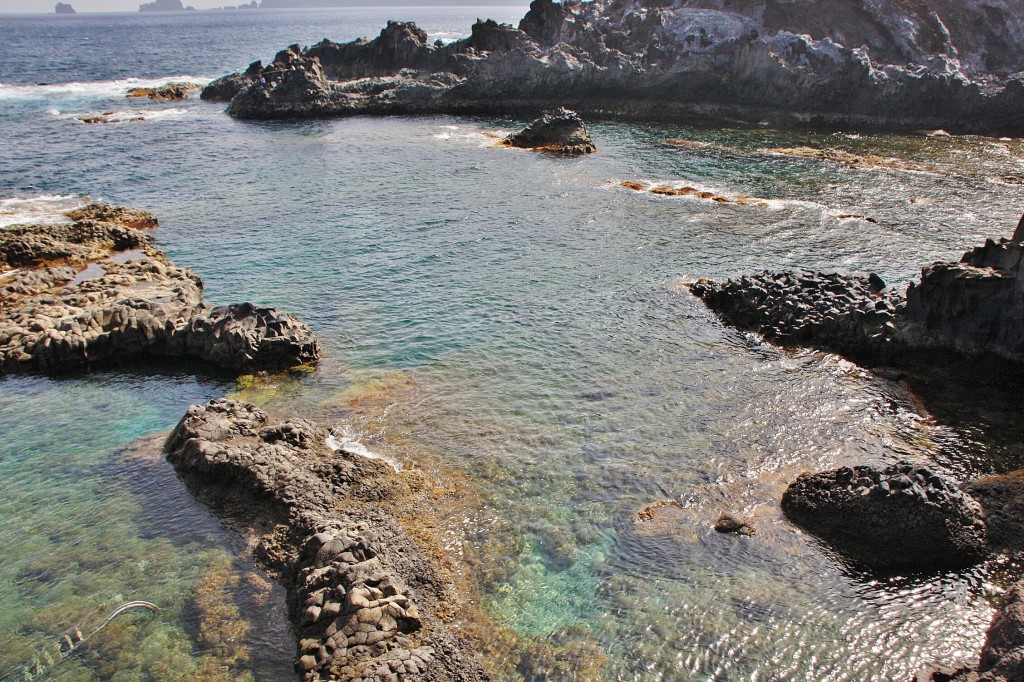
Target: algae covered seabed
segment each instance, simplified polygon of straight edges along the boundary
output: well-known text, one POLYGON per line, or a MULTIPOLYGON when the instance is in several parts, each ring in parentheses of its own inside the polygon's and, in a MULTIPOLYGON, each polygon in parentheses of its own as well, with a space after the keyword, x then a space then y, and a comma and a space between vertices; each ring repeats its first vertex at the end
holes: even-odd
MULTIPOLYGON (((493 147, 494 138, 526 121, 433 117, 253 124, 229 120, 215 103, 124 101, 127 80, 203 80, 240 67, 295 40, 346 39, 378 31, 388 13, 341 11, 248 16, 130 17, 13 20, 2 28, 20 68, 0 64, 0 123, 10 133, 0 154, 0 193, 0 215, 4 222, 49 213, 86 195, 155 211, 159 246, 202 276, 214 304, 249 299, 296 313, 320 335, 327 356, 316 371, 237 380, 165 365, 44 377, 0 378, 0 672, 19 675, 70 627, 89 628, 122 602, 143 598, 162 610, 119 617, 80 653, 50 670, 56 680, 289 679, 293 651, 280 592, 251 566, 245 542, 193 501, 159 453, 160 433, 173 426, 189 404, 229 394, 336 426, 365 448, 450 482, 452 493, 436 492, 448 515, 436 528, 481 607, 464 629, 491 633, 483 655, 502 678, 669 680, 903 679, 929 658, 973 657, 991 615, 990 598, 1016 567, 996 562, 963 572, 879 580, 858 574, 782 520, 776 500, 796 473, 841 464, 916 459, 958 478, 1021 466, 1021 426, 994 405, 971 398, 969 412, 922 400, 910 390, 825 353, 784 351, 722 325, 680 286, 685 280, 796 266, 877 271, 892 285, 906 284, 927 261, 953 259, 983 239, 1011 233, 1024 199, 1024 146, 1016 140, 779 132, 754 128, 591 123, 599 154, 572 161, 493 147), (26 59, 46 33, 79 36, 73 65, 26 59), (711 526, 726 509, 748 515, 759 530, 752 539, 718 535, 711 526), (143 121, 89 125, 76 114, 125 109, 143 121), (737 202, 646 191, 667 186, 758 200, 737 202), (113 43, 124 59, 102 59, 83 45, 91 40, 113 43), (644 522, 636 512, 660 500, 678 500, 644 522)), ((419 22, 443 39, 474 19, 435 9, 419 22)))

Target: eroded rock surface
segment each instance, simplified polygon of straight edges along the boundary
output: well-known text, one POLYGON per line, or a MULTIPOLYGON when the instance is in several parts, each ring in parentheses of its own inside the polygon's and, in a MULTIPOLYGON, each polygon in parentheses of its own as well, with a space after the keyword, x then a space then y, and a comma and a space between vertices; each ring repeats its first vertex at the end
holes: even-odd
POLYGON ((900 298, 884 292, 885 283, 878 277, 796 270, 789 272, 744 276, 719 283, 701 279, 689 286, 690 291, 731 324, 758 332, 771 339, 785 343, 817 345, 855 356, 886 354, 898 339, 897 316, 904 304, 900 298))
POLYGON ((868 466, 844 467, 833 471, 801 475, 787 490, 782 499, 782 508, 789 519, 830 544, 843 554, 863 564, 886 570, 927 570, 965 566, 980 560, 990 550, 981 506, 954 484, 926 469, 904 463, 880 469, 868 466))
POLYGON ((1024 7, 1018 3, 936 2, 867 3, 860 0, 748 0, 724 3, 719 0, 602 0, 558 3, 551 0, 535 0, 517 28, 485 20, 473 25, 470 37, 448 44, 432 43, 414 23, 389 22, 378 37, 341 44, 325 40, 304 50, 295 45, 259 72, 219 80, 204 92, 204 98, 244 97, 229 113, 244 118, 340 116, 362 113, 502 113, 543 110, 564 104, 581 113, 658 119, 697 115, 771 123, 776 125, 867 126, 906 130, 931 129, 1008 134, 1024 132, 1024 7), (371 86, 345 84, 373 78, 371 86))
POLYGON ((387 463, 328 447, 328 431, 304 418, 277 422, 253 405, 225 399, 191 407, 166 442, 167 457, 200 497, 264 528, 257 550, 258 559, 287 587, 289 612, 300 641, 296 667, 305 682, 327 680, 471 682, 488 679, 466 641, 455 635, 436 613, 449 597, 450 588, 384 506, 393 472, 387 463))
POLYGON ((533 121, 524 129, 505 138, 502 143, 507 146, 530 149, 546 153, 562 155, 581 155, 596 152, 596 146, 584 123, 576 113, 563 108, 547 113, 533 121))
POLYGON ((182 100, 188 97, 189 92, 200 89, 204 86, 196 83, 182 82, 170 82, 163 85, 151 88, 138 87, 129 89, 125 95, 130 98, 139 97, 145 97, 152 100, 182 100))
POLYGON ((816 273, 804 270, 744 276, 717 283, 702 279, 688 286, 690 290, 730 324, 756 331, 779 342, 824 347, 857 360, 876 361, 902 356, 910 359, 918 351, 950 352, 965 357, 988 356, 1012 362, 1018 368, 1024 361, 1024 231, 1019 229, 1012 239, 991 240, 965 254, 959 262, 935 263, 923 268, 920 281, 909 286, 905 295, 887 290, 878 275, 860 276, 816 273))
POLYGON ((105 204, 93 204, 67 214, 73 222, 14 226, 0 230, 0 271, 9 273, 0 280, 0 373, 16 371, 51 371, 142 356, 197 358, 233 370, 280 369, 315 361, 320 355, 319 342, 307 326, 289 314, 245 304, 214 307, 203 301, 203 282, 188 269, 176 266, 154 246, 148 229, 157 226, 156 217, 144 211, 105 204))
POLYGON ((1024 362, 1024 269, 1022 265, 1024 241, 1002 239, 987 241, 984 245, 966 253, 958 263, 934 263, 923 268, 920 282, 908 288, 905 321, 900 324, 908 342, 916 346, 946 349, 969 354, 987 352, 1018 362, 1024 362))

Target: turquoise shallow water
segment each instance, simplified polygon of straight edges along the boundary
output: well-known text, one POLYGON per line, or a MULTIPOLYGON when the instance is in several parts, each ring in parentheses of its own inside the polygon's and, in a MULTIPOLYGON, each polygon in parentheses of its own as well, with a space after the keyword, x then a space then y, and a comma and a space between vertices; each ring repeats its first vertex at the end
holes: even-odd
MULTIPOLYGON (((210 300, 267 302, 298 314, 319 333, 328 355, 316 373, 278 379, 248 396, 348 423, 353 438, 410 466, 436 461, 470 476, 483 503, 453 524, 452 548, 467 558, 487 613, 519 635, 549 648, 549 659, 495 661, 510 678, 641 680, 903 679, 930 657, 969 656, 980 643, 991 612, 988 599, 1010 566, 988 565, 966 572, 878 581, 847 567, 781 519, 776 503, 786 483, 803 470, 908 457, 961 477, 1021 464, 1020 431, 984 409, 978 418, 937 420, 910 392, 825 353, 783 351, 723 326, 679 286, 683 280, 795 266, 873 270, 897 285, 913 279, 923 262, 953 258, 982 239, 1011 232, 1023 198, 1024 148, 1015 140, 780 133, 768 130, 593 122, 598 155, 562 160, 493 146, 494 138, 524 121, 433 117, 267 124, 232 122, 215 103, 124 101, 125 79, 208 78, 268 56, 290 42, 349 38, 377 31, 394 10, 237 14, 6 19, 0 33, 25 68, 0 67, 0 123, 10 143, 0 148, 0 195, 23 198, 82 194, 154 210, 162 220, 157 239, 175 261, 201 274, 210 300), (686 185, 766 199, 764 207, 655 196, 618 187, 620 181, 686 185), (773 155, 762 150, 811 145, 891 159, 866 168, 773 155), (760 531, 749 541, 715 534, 710 526, 724 509, 749 514, 760 531), (144 116, 134 123, 86 126, 73 115, 110 109, 144 116), (645 524, 637 511, 659 500, 677 500, 645 524), (69 40, 60 55, 38 53, 41 38, 69 40), (348 401, 369 391, 379 396, 365 409, 348 401)), ((155 617, 133 616, 86 655, 57 668, 57 679, 283 679, 289 674, 291 650, 279 602, 246 566, 245 548, 189 498, 150 444, 123 451, 135 438, 172 427, 188 404, 231 392, 234 382, 163 367, 48 378, 10 377, 0 380, 0 539, 0 671, 19 666, 68 627, 123 599, 149 599, 166 607, 155 617)), ((429 33, 450 38, 480 11, 418 10, 429 33)), ((6 202, 0 214, 33 207, 6 202)))

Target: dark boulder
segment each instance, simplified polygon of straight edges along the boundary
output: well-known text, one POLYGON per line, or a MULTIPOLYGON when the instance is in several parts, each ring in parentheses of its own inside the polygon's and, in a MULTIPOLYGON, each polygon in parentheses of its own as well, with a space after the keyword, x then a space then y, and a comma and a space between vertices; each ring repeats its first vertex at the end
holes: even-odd
POLYGON ((214 80, 204 87, 199 95, 202 100, 229 102, 240 92, 255 82, 259 80, 262 74, 263 66, 261 61, 257 60, 251 64, 244 72, 230 74, 214 80))
POLYGON ((547 113, 532 122, 524 129, 505 138, 503 144, 514 147, 531 149, 547 153, 563 155, 580 155, 596 152, 596 146, 585 125, 576 112, 561 108, 555 111, 547 113))
POLYGON ((242 303, 202 310, 192 318, 185 333, 187 354, 229 369, 240 371, 275 370, 314 362, 319 358, 320 348, 317 338, 306 325, 293 316, 271 308, 257 307, 249 303, 242 303))
POLYGON ((841 273, 824 273, 805 270, 744 276, 718 283, 703 279, 689 285, 689 290, 730 324, 758 332, 771 339, 787 344, 819 346, 856 357, 882 358, 898 345, 897 315, 903 304, 901 298, 884 292, 884 282, 876 275, 863 276, 841 273))
POLYGON ((924 468, 904 463, 882 469, 866 466, 844 467, 834 471, 801 475, 783 494, 782 508, 789 519, 833 546, 841 553, 859 563, 882 570, 931 570, 967 566, 980 560, 988 551, 987 533, 980 505, 950 482, 924 468))

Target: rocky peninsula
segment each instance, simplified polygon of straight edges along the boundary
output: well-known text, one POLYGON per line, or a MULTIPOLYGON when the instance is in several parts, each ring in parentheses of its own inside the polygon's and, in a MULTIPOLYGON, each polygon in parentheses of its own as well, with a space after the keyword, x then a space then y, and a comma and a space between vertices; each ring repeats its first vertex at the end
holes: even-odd
POLYGON ((946 352, 965 358, 994 358, 1020 368, 1024 360, 1024 227, 1019 225, 1011 239, 990 240, 962 256, 959 262, 934 263, 923 267, 920 280, 901 292, 887 289, 883 280, 875 274, 826 273, 803 270, 742 276, 719 283, 703 280, 690 284, 689 289, 727 322, 785 344, 817 346, 869 363, 896 363, 912 361, 915 355, 931 351, 946 352))
POLYGON ((188 269, 177 266, 154 245, 151 229, 157 226, 157 218, 146 211, 95 203, 67 213, 68 222, 8 226, 0 230, 0 374, 19 371, 49 372, 129 361, 141 357, 198 359, 234 372, 281 369, 316 361, 321 353, 319 342, 306 325, 287 313, 246 303, 215 307, 204 300, 202 280, 188 269))
POLYGON ((457 113, 487 114, 532 113, 565 105, 584 115, 660 119, 695 117, 745 121, 779 126, 864 127, 896 130, 943 129, 959 133, 1022 134, 1024 123, 1024 6, 1010 3, 938 2, 869 3, 858 0, 748 0, 724 3, 716 0, 597 0, 590 2, 535 0, 517 27, 479 20, 467 38, 450 43, 430 42, 425 32, 411 23, 389 22, 378 37, 340 44, 326 39, 310 47, 290 46, 266 65, 255 61, 246 71, 217 79, 201 95, 206 99, 229 101, 228 114, 243 119, 280 119, 368 114, 457 113))
POLYGON ((391 513, 416 496, 385 460, 367 458, 335 444, 329 431, 306 419, 275 420, 252 404, 222 399, 191 407, 165 443, 167 457, 196 495, 257 539, 256 560, 288 589, 288 611, 299 640, 296 668, 304 682, 335 680, 371 682, 411 681, 474 682, 489 679, 468 642, 449 626, 459 612, 454 587, 391 513))

